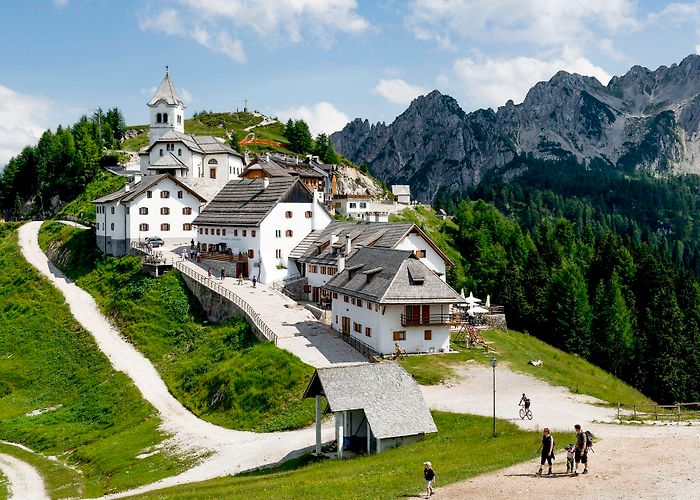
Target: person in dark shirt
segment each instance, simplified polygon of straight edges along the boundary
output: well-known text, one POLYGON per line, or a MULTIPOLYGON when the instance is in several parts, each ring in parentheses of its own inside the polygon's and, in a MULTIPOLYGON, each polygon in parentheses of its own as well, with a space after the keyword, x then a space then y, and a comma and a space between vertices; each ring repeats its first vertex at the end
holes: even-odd
POLYGON ((431 462, 427 461, 424 464, 424 477, 426 482, 427 491, 426 498, 428 498, 435 493, 433 487, 435 480, 436 475, 432 467, 431 462))
POLYGON ((548 475, 552 475, 552 461, 555 457, 554 456, 554 440, 548 428, 544 428, 542 442, 540 447, 542 451, 541 454, 541 465, 537 474, 541 475, 546 460, 549 467, 548 475))
POLYGON ((588 462, 586 437, 579 424, 577 424, 573 427, 575 427, 576 434, 575 457, 575 467, 574 474, 576 477, 579 473, 578 472, 579 463, 584 463, 584 469, 583 474, 588 474, 588 462))

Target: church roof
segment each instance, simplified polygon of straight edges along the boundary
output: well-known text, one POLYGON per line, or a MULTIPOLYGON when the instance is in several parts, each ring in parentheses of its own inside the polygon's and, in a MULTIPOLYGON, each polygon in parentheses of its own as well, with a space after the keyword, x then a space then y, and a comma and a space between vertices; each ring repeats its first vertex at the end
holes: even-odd
POLYGON ((198 136, 187 134, 171 129, 157 139, 144 150, 148 153, 158 143, 179 141, 183 143, 186 147, 192 151, 204 154, 227 154, 242 157, 242 155, 234 150, 219 138, 212 136, 198 136))
POLYGON ((149 169, 153 169, 156 168, 160 169, 167 168, 184 169, 189 170, 189 168, 178 158, 171 152, 153 162, 149 164, 149 169))
POLYGON ((162 100, 171 105, 180 105, 184 107, 184 104, 178 95, 174 85, 170 79, 168 72, 167 71, 160 85, 156 91, 152 99, 148 102, 148 106, 153 106, 162 100))

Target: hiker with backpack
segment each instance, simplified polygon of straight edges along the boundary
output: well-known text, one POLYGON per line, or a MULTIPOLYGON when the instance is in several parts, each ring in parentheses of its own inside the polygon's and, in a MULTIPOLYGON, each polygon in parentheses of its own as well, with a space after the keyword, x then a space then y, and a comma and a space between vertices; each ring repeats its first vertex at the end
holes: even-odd
POLYGON ((583 474, 588 474, 588 452, 592 447, 592 435, 589 431, 583 432, 580 424, 575 424, 576 438, 576 442, 574 450, 575 452, 575 463, 574 476, 578 476, 578 471, 579 463, 583 463, 584 467, 583 474))
POLYGON ((552 460, 555 459, 554 452, 554 439, 550 432, 549 428, 544 427, 543 434, 542 442, 539 448, 542 450, 541 457, 541 465, 536 475, 541 475, 545 461, 547 461, 549 468, 547 475, 552 475, 552 460))

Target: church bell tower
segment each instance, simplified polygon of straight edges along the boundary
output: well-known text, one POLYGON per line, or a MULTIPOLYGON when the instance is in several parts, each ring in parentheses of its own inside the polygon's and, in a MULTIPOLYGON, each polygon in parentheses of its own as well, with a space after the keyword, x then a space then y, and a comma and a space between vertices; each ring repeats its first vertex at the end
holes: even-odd
POLYGON ((177 92, 169 76, 167 65, 165 75, 153 97, 148 103, 150 111, 150 145, 169 131, 184 133, 184 105, 177 92))

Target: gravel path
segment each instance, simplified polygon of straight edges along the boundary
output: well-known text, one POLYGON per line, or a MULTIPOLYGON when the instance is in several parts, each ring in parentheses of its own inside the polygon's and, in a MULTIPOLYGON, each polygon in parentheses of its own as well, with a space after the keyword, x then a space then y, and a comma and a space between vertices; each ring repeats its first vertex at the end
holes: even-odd
MULTIPOLYGON (((24 257, 62 292, 74 317, 93 337, 98 347, 109 359, 113 367, 129 376, 144 397, 160 414, 163 430, 172 436, 168 444, 184 452, 210 453, 209 457, 196 466, 180 474, 134 490, 109 497, 114 498, 175 485, 210 479, 277 462, 294 453, 315 443, 315 431, 312 427, 296 431, 262 434, 225 429, 198 418, 181 405, 170 393, 151 362, 126 340, 121 335, 100 312, 93 298, 64 276, 48 259, 37 243, 41 220, 24 224, 19 230, 19 241, 24 257)), ((323 431, 323 441, 331 440, 334 435, 333 425, 325 425, 323 431)))
MULTIPOLYGON (((697 425, 666 423, 655 425, 614 425, 617 410, 596 405, 596 398, 571 393, 566 388, 553 386, 533 377, 513 372, 502 364, 496 370, 497 417, 511 421, 526 429, 541 429, 546 426, 551 427, 558 449, 575 440, 573 425, 578 423, 595 435, 597 441, 590 456, 590 474, 576 478, 565 475, 566 465, 565 451, 555 453, 554 477, 537 477, 534 473, 539 467, 539 459, 443 487, 438 486, 435 498, 513 498, 517 497, 614 499, 631 498, 700 498, 700 433, 697 425), (517 415, 517 404, 524 391, 532 400, 533 421, 521 420, 517 415)), ((457 379, 438 386, 421 386, 422 391, 431 408, 446 411, 492 416, 493 381, 491 369, 474 363, 459 370, 457 379)), ((439 477, 439 463, 434 465, 439 477)))
POLYGON ((10 455, 4 454, 0 454, 0 470, 7 478, 9 485, 9 500, 40 500, 49 498, 46 493, 43 480, 41 476, 34 467, 10 455))

